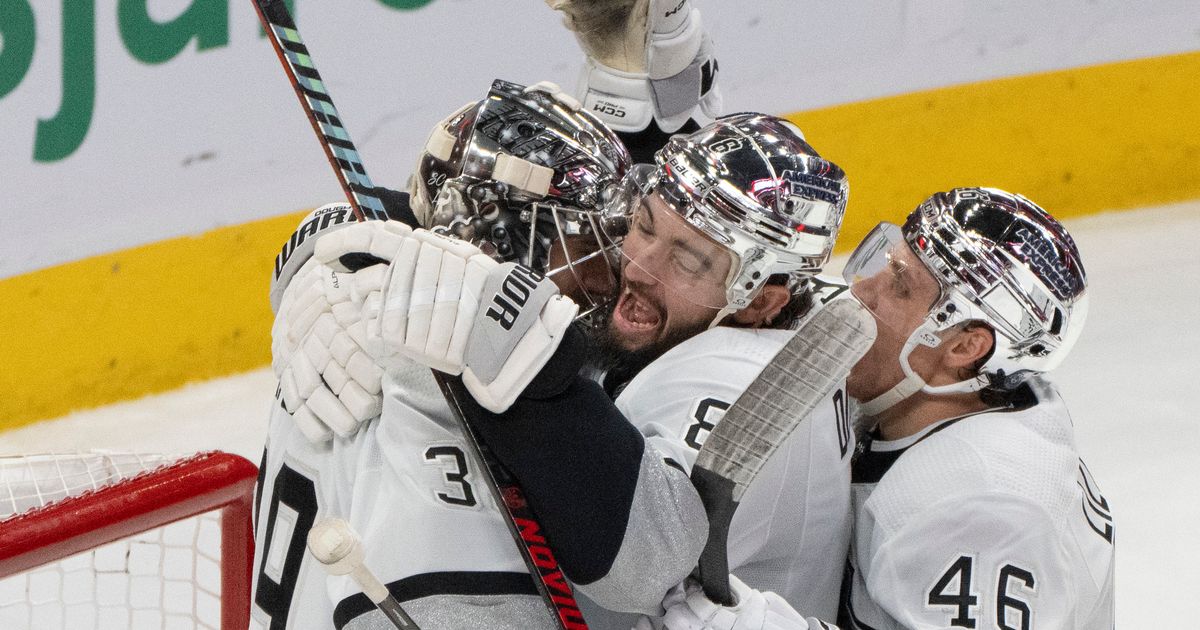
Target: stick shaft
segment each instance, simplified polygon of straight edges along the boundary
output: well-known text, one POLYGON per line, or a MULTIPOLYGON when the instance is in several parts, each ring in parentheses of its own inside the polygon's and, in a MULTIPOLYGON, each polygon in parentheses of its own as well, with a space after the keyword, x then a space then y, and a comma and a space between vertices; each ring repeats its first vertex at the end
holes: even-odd
POLYGON ((700 558, 697 574, 709 599, 726 606, 734 604, 728 577, 728 543, 729 527, 741 497, 768 460, 799 425, 845 378, 852 366, 866 353, 875 337, 874 321, 861 305, 849 299, 831 302, 809 320, 765 367, 727 412, 706 440, 692 469, 691 478, 705 506, 710 523, 709 536, 700 558))

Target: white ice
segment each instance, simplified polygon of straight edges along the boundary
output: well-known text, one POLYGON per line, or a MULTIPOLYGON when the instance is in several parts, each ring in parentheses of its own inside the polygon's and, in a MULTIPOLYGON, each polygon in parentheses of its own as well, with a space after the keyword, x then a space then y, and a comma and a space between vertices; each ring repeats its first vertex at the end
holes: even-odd
MULTIPOLYGON (((1189 398, 1200 385, 1200 200, 1171 206, 1097 215, 1067 222, 1084 255, 1092 295, 1088 322, 1077 347, 1055 377, 1073 414, 1080 450, 1117 514, 1117 626, 1141 628, 1184 627, 1195 615, 1191 599, 1200 591, 1200 538, 1191 527, 1200 521, 1200 467, 1200 429, 1189 398)), ((0 454, 101 448, 155 452, 183 452, 221 448, 258 462, 275 385, 269 369, 188 386, 173 392, 81 412, 0 435, 0 454)))

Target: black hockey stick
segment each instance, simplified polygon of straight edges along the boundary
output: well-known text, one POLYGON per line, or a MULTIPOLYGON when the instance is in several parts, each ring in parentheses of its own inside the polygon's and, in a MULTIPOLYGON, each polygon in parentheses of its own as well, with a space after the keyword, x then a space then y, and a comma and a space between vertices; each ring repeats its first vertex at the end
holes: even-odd
POLYGON ((844 299, 830 302, 801 327, 736 401, 706 439, 691 472, 691 478, 705 506, 710 526, 708 540, 699 560, 698 575, 709 600, 728 606, 735 603, 730 587, 727 548, 730 522, 745 491, 770 457, 795 429, 848 373, 851 367, 863 356, 874 340, 875 328, 871 315, 854 300, 844 299))
MULTIPOLYGON (((341 119, 283 0, 253 0, 260 19, 324 150, 359 220, 386 219, 387 215, 354 145, 342 124, 341 119)), ((458 402, 458 396, 469 395, 454 389, 462 386, 438 371, 432 371, 452 413, 463 429, 475 460, 483 464, 484 479, 496 503, 509 513, 506 524, 534 581, 535 586, 551 613, 565 630, 586 630, 587 626, 570 587, 558 566, 557 560, 540 532, 541 526, 525 500, 523 490, 512 476, 482 445, 471 422, 458 402)))

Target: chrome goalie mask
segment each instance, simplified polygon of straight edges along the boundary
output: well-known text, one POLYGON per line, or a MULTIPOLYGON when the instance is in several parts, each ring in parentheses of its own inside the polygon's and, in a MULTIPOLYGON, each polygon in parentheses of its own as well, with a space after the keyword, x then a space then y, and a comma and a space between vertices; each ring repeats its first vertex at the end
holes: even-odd
MULTIPOLYGON (((768 279, 777 274, 789 275, 789 288, 796 289, 802 280, 819 272, 829 259, 848 201, 848 183, 844 171, 821 157, 805 140, 799 129, 785 120, 764 114, 742 113, 723 117, 691 134, 674 136, 655 156, 656 166, 648 171, 639 166, 626 179, 610 214, 631 214, 645 196, 657 192, 672 210, 691 226, 733 254, 722 303, 702 304, 720 310, 717 319, 748 306, 768 279)), ((662 265, 639 265, 650 275, 664 274, 662 265)), ((687 290, 675 282, 676 290, 687 290)))
MULTIPOLYGON (((579 278, 576 267, 598 257, 605 260, 604 273, 611 274, 615 264, 614 244, 604 237, 599 212, 632 164, 628 152, 616 135, 553 84, 543 83, 528 87, 496 80, 486 99, 465 106, 433 128, 409 185, 412 210, 424 226, 474 243, 501 261, 517 261, 547 275, 568 270, 585 293, 588 283, 579 278), (553 245, 588 240, 582 256, 552 256, 553 245)), ((578 296, 597 304, 600 296, 578 296)))
MULTIPOLYGON (((883 268, 895 246, 907 247, 937 280, 940 292, 922 323, 911 333, 901 353, 900 364, 907 377, 892 390, 863 405, 862 412, 872 416, 920 390, 935 394, 974 391, 984 389, 1013 390, 1031 375, 1057 368, 1077 340, 1087 314, 1086 276, 1077 247, 1065 228, 1039 206, 1021 196, 990 188, 960 188, 931 196, 909 215, 903 227, 882 223, 871 232, 846 263, 845 276, 853 284, 883 268), (918 344, 936 348, 942 342, 939 333, 974 320, 993 330, 994 346, 973 380, 937 387, 930 387, 912 371, 907 357, 918 344)), ((887 326, 888 313, 875 313, 887 326)))

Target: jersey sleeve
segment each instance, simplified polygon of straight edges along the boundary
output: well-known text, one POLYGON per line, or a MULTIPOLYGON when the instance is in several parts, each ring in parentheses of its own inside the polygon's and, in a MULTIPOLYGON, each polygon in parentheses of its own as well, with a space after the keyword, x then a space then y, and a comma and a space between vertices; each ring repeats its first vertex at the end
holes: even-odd
MULTIPOLYGON (((566 575, 596 603, 612 611, 657 613, 665 591, 684 579, 694 567, 707 535, 706 515, 687 475, 658 456, 596 383, 574 375, 553 387, 535 381, 536 395, 523 395, 502 415, 491 414, 470 400, 462 401, 466 415, 476 419, 481 438, 520 483, 566 575), (641 519, 631 520, 631 514, 646 514, 641 519)), ((558 363, 570 350, 566 339, 547 368, 575 372, 558 363)))
POLYGON ((1069 563, 1055 529, 1057 525, 1044 508, 1024 498, 997 492, 947 499, 923 509, 895 532, 877 526, 866 557, 859 557, 869 598, 902 628, 987 627, 1021 629, 1075 628, 1075 605, 1069 563))

